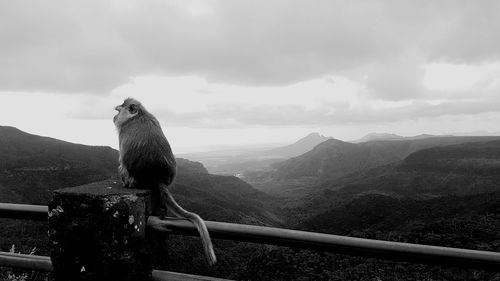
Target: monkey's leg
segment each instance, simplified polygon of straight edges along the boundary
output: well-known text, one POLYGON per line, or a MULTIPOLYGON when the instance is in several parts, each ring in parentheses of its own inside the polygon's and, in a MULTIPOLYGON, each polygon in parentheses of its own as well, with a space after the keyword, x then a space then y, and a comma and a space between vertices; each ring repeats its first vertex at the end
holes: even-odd
POLYGON ((122 165, 120 164, 118 167, 118 172, 123 183, 125 184, 126 180, 129 176, 128 170, 122 165))
POLYGON ((126 188, 132 188, 136 187, 137 182, 136 182, 135 178, 130 176, 128 170, 122 165, 121 164, 118 168, 121 179, 123 183, 126 188))

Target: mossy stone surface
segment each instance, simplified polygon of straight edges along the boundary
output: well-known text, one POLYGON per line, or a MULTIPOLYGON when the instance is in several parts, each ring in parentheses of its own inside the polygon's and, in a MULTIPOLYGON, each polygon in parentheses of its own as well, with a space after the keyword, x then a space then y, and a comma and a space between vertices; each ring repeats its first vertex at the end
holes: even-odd
POLYGON ((151 276, 151 256, 146 238, 146 226, 151 204, 150 191, 123 188, 120 182, 112 181, 106 181, 87 185, 56 190, 49 206, 49 237, 52 249, 51 257, 54 268, 53 280, 149 280, 151 276))

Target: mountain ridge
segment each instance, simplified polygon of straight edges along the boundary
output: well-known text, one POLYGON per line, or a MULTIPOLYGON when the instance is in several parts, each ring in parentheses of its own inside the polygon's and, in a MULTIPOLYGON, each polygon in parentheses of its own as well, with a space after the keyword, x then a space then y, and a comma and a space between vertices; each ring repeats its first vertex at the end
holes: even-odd
POLYGON ((259 189, 272 194, 292 197, 305 195, 315 186, 324 182, 335 180, 352 173, 360 172, 400 161, 412 153, 421 150, 433 147, 452 145, 471 142, 479 142, 500 140, 499 136, 471 137, 434 136, 411 139, 391 140, 379 140, 360 143, 351 143, 333 139, 328 140, 318 145, 312 150, 306 153, 272 165, 270 170, 259 173, 247 174, 243 178, 259 189))
POLYGON ((308 206, 316 206, 313 212, 323 212, 334 206, 340 206, 361 196, 370 195, 382 195, 397 199, 426 200, 440 197, 455 196, 470 196, 500 191, 500 140, 485 142, 469 143, 429 148, 415 152, 400 161, 368 170, 350 174, 343 177, 316 185, 296 206, 289 206, 293 218, 297 220, 308 206))
POLYGON ((390 133, 380 133, 372 132, 374 133, 369 133, 361 138, 350 142, 357 143, 370 141, 377 140, 397 140, 402 139, 405 137, 396 134, 390 133))
POLYGON ((271 155, 279 156, 283 158, 287 158, 294 157, 300 155, 309 151, 319 144, 333 138, 320 135, 318 132, 313 132, 291 144, 266 151, 271 155))

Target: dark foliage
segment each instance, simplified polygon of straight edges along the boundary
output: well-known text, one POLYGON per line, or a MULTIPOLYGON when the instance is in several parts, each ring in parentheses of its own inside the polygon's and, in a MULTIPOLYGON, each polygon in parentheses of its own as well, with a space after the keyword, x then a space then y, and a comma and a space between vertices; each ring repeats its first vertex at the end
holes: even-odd
MULTIPOLYGON (((301 225, 301 229, 373 239, 494 251, 500 251, 500 240, 497 235, 500 228, 500 193, 461 197, 450 197, 426 201, 401 200, 379 195, 370 195, 359 198, 344 206, 315 217, 301 225)), ((249 280, 364 280, 368 281, 383 280, 500 280, 500 273, 477 270, 435 266, 379 260, 276 247, 261 253, 249 262, 249 268, 239 274, 238 279, 249 280)))

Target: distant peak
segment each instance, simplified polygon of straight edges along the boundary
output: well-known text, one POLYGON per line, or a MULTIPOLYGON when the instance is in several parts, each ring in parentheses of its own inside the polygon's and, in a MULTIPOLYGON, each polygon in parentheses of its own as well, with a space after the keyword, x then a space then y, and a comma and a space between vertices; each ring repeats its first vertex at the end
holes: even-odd
POLYGON ((314 132, 307 135, 307 136, 297 141, 295 144, 307 144, 305 143, 312 145, 312 147, 327 140, 332 139, 332 137, 329 137, 323 136, 316 132, 314 132))
POLYGON ((322 135, 317 132, 315 132, 308 134, 308 135, 301 139, 301 140, 308 139, 320 139, 324 140, 331 139, 331 137, 327 137, 322 135))
POLYGON ((423 139, 428 138, 437 137, 436 135, 426 134, 421 134, 414 136, 405 138, 408 139, 413 139, 411 140, 418 139, 423 139))
POLYGON ((307 152, 314 148, 317 145, 331 138, 332 137, 327 137, 322 135, 317 132, 313 132, 291 144, 286 146, 276 148, 269 151, 269 154, 275 155, 279 155, 279 156, 288 158, 297 156, 307 152))
POLYGON ((334 138, 330 138, 323 143, 328 143, 332 144, 335 143, 339 144, 342 143, 348 143, 341 140, 334 138))
POLYGON ((325 141, 317 145, 314 149, 322 149, 327 147, 338 146, 343 146, 348 145, 346 146, 351 146, 356 145, 351 143, 345 142, 341 140, 333 138, 330 138, 325 141))
POLYGON ((304 137, 303 139, 310 138, 323 138, 325 137, 321 135, 317 132, 312 132, 314 133, 311 133, 304 137))
POLYGON ((415 137, 432 137, 435 135, 427 134, 421 134, 414 136, 415 137))
POLYGON ((373 132, 366 135, 360 139, 353 142, 366 142, 376 140, 395 140, 401 139, 405 138, 401 136, 396 134, 390 133, 381 133, 373 132))

